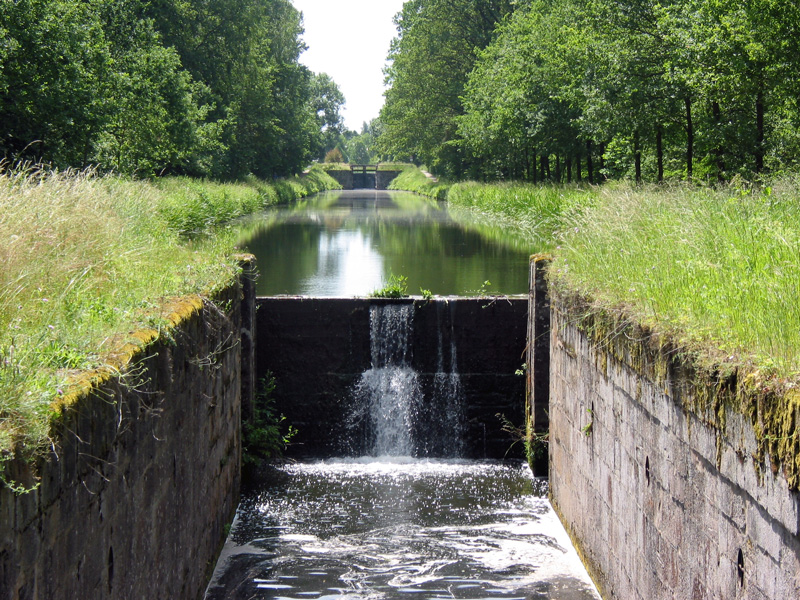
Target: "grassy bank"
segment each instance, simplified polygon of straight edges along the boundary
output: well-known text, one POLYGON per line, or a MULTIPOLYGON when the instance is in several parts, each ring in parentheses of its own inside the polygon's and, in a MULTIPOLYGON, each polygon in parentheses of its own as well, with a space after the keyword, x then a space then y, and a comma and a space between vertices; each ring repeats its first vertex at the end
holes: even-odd
MULTIPOLYGON (((460 183, 445 187, 449 206, 462 208, 527 239, 555 256, 550 278, 554 284, 589 298, 597 310, 616 311, 670 338, 705 365, 724 364, 760 370, 762 375, 778 378, 790 386, 800 373, 800 305, 796 302, 800 283, 800 178, 786 177, 765 188, 737 185, 715 189, 680 184, 647 188, 622 183, 582 189, 576 186, 460 183)), ((425 193, 432 185, 422 173, 408 171, 395 181, 395 188, 425 193)))
POLYGON ((575 186, 544 186, 510 183, 486 184, 465 182, 452 185, 447 195, 448 207, 466 209, 481 219, 522 235, 539 251, 551 251, 557 244, 558 234, 577 218, 585 208, 596 202, 597 190, 575 186))
POLYGON ((160 328, 154 310, 166 299, 195 293, 208 294, 230 281, 237 271, 234 237, 223 230, 216 235, 193 238, 190 234, 205 232, 235 217, 337 185, 327 175, 317 170, 306 178, 270 184, 254 180, 234 185, 175 178, 145 182, 82 174, 48 174, 30 170, 0 173, 0 458, 15 449, 34 452, 46 443, 54 399, 66 392, 71 374, 103 364, 103 356, 120 340, 119 334, 145 327, 160 328))
POLYGON ((402 172, 389 184, 389 189, 394 190, 400 190, 413 192, 439 200, 443 200, 447 199, 448 192, 450 185, 444 182, 440 182, 427 176, 419 169, 411 165, 406 165, 402 172))
POLYGON ((715 190, 678 186, 671 189, 641 189, 613 185, 600 190, 598 202, 588 208, 563 231, 551 274, 555 283, 580 292, 604 309, 618 310, 657 331, 668 335, 703 362, 749 366, 782 378, 794 379, 800 371, 800 307, 796 301, 800 284, 800 181, 786 179, 771 188, 741 190, 733 187, 715 190))

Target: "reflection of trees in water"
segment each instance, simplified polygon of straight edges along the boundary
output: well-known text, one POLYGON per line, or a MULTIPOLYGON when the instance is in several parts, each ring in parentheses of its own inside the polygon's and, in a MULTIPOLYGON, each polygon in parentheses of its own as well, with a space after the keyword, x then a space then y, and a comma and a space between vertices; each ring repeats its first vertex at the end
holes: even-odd
MULTIPOLYGON (((251 238, 245 245, 256 257, 261 272, 258 294, 302 293, 301 284, 322 272, 335 274, 348 237, 382 257, 384 278, 394 274, 408 276, 408 291, 415 295, 422 287, 438 294, 462 295, 480 288, 486 279, 491 281, 490 293, 526 293, 530 248, 517 246, 506 238, 490 237, 491 229, 457 223, 449 219, 439 203, 410 194, 372 192, 324 194, 303 201, 271 218, 271 224, 261 228, 251 225, 251 238)), ((365 255, 364 262, 372 258, 365 255)))
POLYGON ((260 233, 247 242, 247 250, 257 257, 257 263, 261 276, 257 282, 258 294, 297 293, 298 282, 315 274, 319 268, 319 252, 320 240, 325 229, 322 223, 280 223, 260 233))
POLYGON ((461 295, 480 288, 485 280, 492 281, 490 293, 523 293, 527 290, 528 268, 528 253, 504 247, 484 238, 478 233, 450 223, 429 223, 422 226, 402 226, 383 224, 378 228, 376 245, 383 256, 387 271, 408 276, 408 290, 415 294, 421 288, 430 289, 433 293, 461 295))

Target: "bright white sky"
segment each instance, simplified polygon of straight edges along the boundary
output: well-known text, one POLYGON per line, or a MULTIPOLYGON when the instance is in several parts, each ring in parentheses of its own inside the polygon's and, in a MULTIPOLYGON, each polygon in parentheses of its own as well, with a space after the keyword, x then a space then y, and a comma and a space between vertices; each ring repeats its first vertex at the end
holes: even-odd
POLYGON ((396 35, 396 29, 391 19, 400 11, 405 0, 291 0, 294 6, 303 13, 305 29, 304 40, 309 49, 301 55, 300 61, 316 73, 326 73, 334 79, 345 97, 346 104, 342 111, 346 127, 360 133, 363 122, 368 122, 377 116, 383 103, 384 78, 383 70, 391 41, 396 35))

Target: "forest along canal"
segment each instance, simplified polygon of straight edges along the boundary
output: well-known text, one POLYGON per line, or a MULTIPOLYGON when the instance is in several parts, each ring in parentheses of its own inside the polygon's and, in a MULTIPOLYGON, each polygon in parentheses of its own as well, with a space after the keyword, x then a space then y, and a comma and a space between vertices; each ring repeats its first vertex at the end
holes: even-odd
POLYGON ((382 287, 391 275, 408 277, 408 294, 420 294, 421 287, 438 295, 472 295, 489 281, 486 290, 492 294, 526 294, 528 290, 528 261, 532 248, 490 228, 465 225, 452 219, 442 204, 411 193, 368 190, 324 192, 289 207, 265 212, 241 222, 242 233, 249 240, 242 245, 256 256, 260 275, 256 294, 263 296, 290 294, 320 297, 342 297, 365 296, 382 287))
MULTIPOLYGON (((264 468, 256 479, 245 483, 237 515, 206 594, 206 600, 384 598, 596 600, 599 596, 547 499, 547 480, 533 477, 522 461, 476 461, 457 458, 463 446, 457 439, 447 440, 442 458, 420 458, 406 455, 422 445, 412 439, 417 411, 399 405, 414 402, 415 378, 403 360, 405 338, 380 320, 394 321, 404 314, 401 306, 371 312, 373 367, 374 389, 360 413, 381 415, 368 421, 374 430, 364 456, 275 465, 264 468)), ((407 275, 410 291, 420 286, 436 294, 465 295, 491 281, 493 293, 527 293, 528 250, 499 245, 450 220, 442 206, 410 194, 359 191, 321 194, 293 208, 268 214, 243 226, 256 236, 248 245, 262 272, 261 294, 298 294, 318 296, 362 296, 382 286, 389 273, 407 275)), ((451 385, 453 406, 440 410, 443 419, 460 420, 458 385, 451 385)), ((442 422, 444 430, 459 430, 442 422)))

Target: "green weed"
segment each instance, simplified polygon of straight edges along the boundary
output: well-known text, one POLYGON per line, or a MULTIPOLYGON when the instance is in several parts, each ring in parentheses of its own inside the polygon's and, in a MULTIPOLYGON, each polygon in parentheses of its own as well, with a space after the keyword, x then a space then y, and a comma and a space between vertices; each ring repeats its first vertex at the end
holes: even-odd
POLYGON ((382 288, 375 290, 369 294, 369 297, 376 298, 403 298, 408 296, 407 288, 408 282, 407 276, 391 274, 387 283, 382 288))

